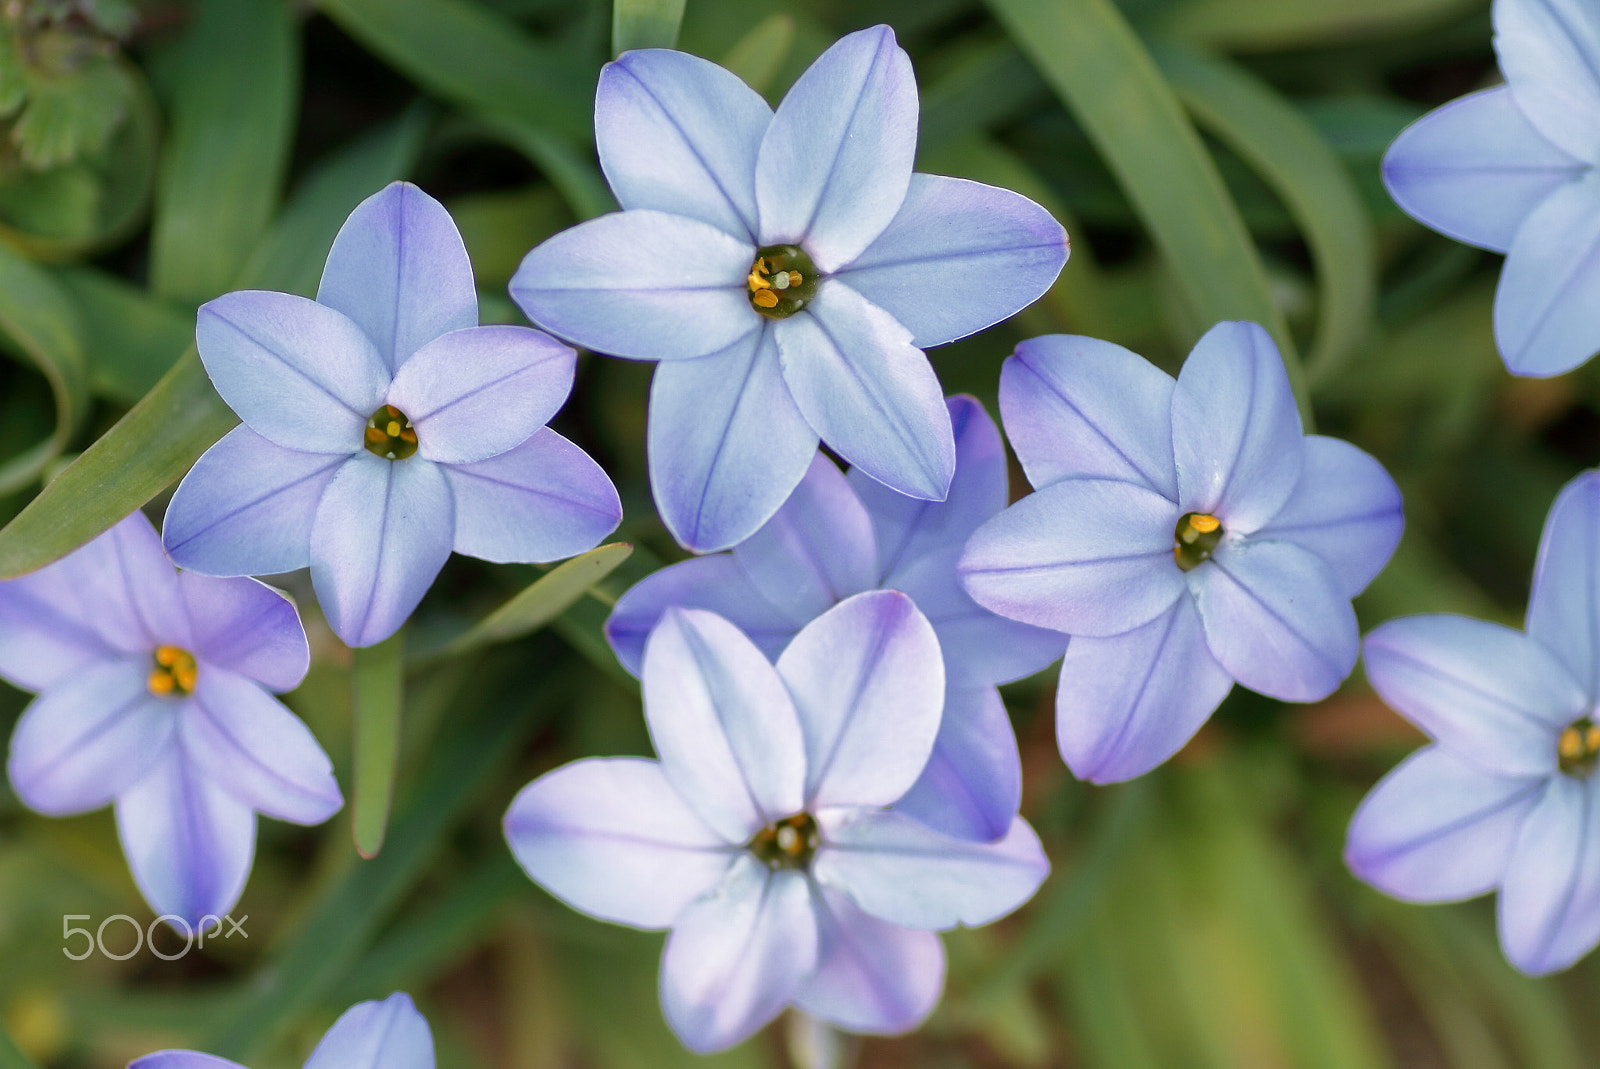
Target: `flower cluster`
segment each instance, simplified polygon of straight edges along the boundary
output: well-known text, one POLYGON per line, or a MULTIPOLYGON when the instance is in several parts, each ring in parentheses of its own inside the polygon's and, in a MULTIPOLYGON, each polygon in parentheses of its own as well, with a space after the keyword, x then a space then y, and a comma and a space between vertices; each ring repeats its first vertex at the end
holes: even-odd
MULTIPOLYGON (((628 52, 602 70, 595 104, 598 156, 622 210, 573 226, 527 253, 509 288, 534 327, 482 326, 467 251, 446 209, 415 186, 397 182, 357 206, 332 244, 316 299, 260 291, 231 292, 199 308, 196 346, 217 391, 243 422, 202 456, 173 495, 160 540, 141 512, 39 573, 0 584, 0 676, 40 693, 15 727, 7 771, 22 802, 52 816, 114 804, 133 876, 154 909, 191 924, 236 902, 252 864, 256 813, 316 824, 343 804, 329 761, 307 728, 275 699, 307 673, 308 645, 293 603, 249 576, 308 568, 324 616, 348 646, 378 644, 402 627, 453 551, 497 562, 550 561, 589 549, 621 522, 618 492, 588 454, 546 426, 569 397, 579 346, 655 362, 647 435, 651 486, 668 531, 698 556, 651 574, 621 597, 605 628, 616 657, 640 682, 655 758, 581 758, 529 782, 504 815, 506 842, 529 877, 581 912, 641 929, 670 929, 659 974, 665 1019, 689 1048, 704 1053, 738 1044, 789 1006, 844 1030, 892 1035, 924 1021, 944 986, 943 929, 991 922, 1029 899, 1050 867, 1021 807, 1019 748, 998 688, 1061 660, 1055 705, 1060 754, 1080 780, 1112 783, 1151 771, 1189 741, 1237 683, 1283 702, 1320 700, 1348 678, 1362 646, 1352 601, 1387 564, 1403 530, 1400 490, 1377 460, 1345 441, 1305 433, 1279 350, 1256 323, 1220 322, 1200 339, 1175 378, 1117 344, 1063 334, 1022 341, 1000 371, 1001 422, 1034 492, 1011 504, 1001 433, 975 398, 945 396, 923 351, 1010 317, 1053 284, 1069 251, 1061 225, 1027 197, 974 182, 912 172, 919 104, 909 59, 883 25, 843 37, 802 74, 775 111, 728 70, 669 49, 628 52)), ((1371 684, 1434 740, 1378 784, 1352 820, 1346 860, 1360 877, 1397 897, 1434 902, 1497 890, 1506 956, 1528 974, 1562 969, 1600 943, 1600 854, 1589 829, 1600 795, 1600 472, 1563 490, 1545 529, 1525 632, 1447 615, 1390 621, 1366 639, 1371 684)), ((1514 372, 1554 375, 1600 350, 1600 9, 1572 0, 1495 0, 1496 46, 1509 83, 1442 107, 1403 133, 1384 162, 1388 186, 1407 211, 1444 232, 1508 254, 1496 306, 1496 339, 1514 372)), ((323 1038, 306 1069, 433 1068, 432 1035, 408 996, 353 1006, 323 1038)), ((130 1069, 239 1069, 212 1055, 165 1050, 130 1069)))

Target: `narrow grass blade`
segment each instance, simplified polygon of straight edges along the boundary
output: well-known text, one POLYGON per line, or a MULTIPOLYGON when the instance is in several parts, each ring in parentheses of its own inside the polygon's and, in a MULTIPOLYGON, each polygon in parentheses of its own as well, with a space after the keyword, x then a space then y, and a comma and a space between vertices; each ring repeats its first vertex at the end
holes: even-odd
POLYGON ((563 613, 628 558, 634 548, 626 543, 611 543, 597 548, 560 564, 531 584, 472 628, 438 651, 438 657, 455 656, 473 649, 522 637, 546 625, 563 613))
POLYGON ((1352 178, 1337 155, 1312 124, 1274 89, 1228 59, 1173 44, 1152 48, 1152 54, 1179 95, 1196 117, 1260 173, 1278 194, 1301 227, 1311 251, 1320 289, 1316 332, 1307 358, 1307 372, 1314 383, 1335 371, 1365 341, 1373 313, 1377 273, 1374 229, 1352 178))
POLYGON ((36 480, 47 465, 67 447, 87 407, 88 393, 79 315, 66 292, 49 272, 7 248, 0 245, 0 331, 47 379, 55 401, 55 428, 48 439, 0 465, 0 496, 17 490, 36 480))
POLYGON ((1258 254, 1211 159, 1173 93, 1136 34, 1111 0, 987 0, 988 5, 1065 105, 1080 121, 1131 201, 1174 274, 1182 294, 1200 323, 1237 319, 1253 320, 1267 329, 1281 349, 1307 430, 1311 429, 1311 412, 1296 351, 1281 310, 1274 302, 1258 254))
POLYGON ((613 54, 618 55, 627 50, 641 48, 672 48, 676 43, 685 5, 684 0, 613 0, 612 32, 613 54))
POLYGON ((534 40, 507 18, 472 0, 410 0, 405 4, 386 0, 319 0, 317 6, 354 38, 428 90, 481 115, 503 115, 530 127, 544 130, 582 145, 592 140, 592 105, 597 68, 582 52, 558 49, 534 40))
POLYGON ((352 814, 356 850, 367 859, 375 857, 383 845, 391 805, 398 759, 404 684, 404 629, 375 645, 353 650, 354 760, 352 814))
POLYGON ((387 848, 374 860, 355 866, 299 919, 278 949, 260 967, 229 1011, 216 1016, 215 1030, 198 1048, 245 1063, 307 1009, 329 1000, 407 893, 438 861, 444 839, 488 786, 499 780, 522 751, 522 745, 567 698, 566 687, 550 686, 527 696, 526 673, 548 673, 557 645, 520 660, 514 682, 506 682, 501 669, 492 666, 477 675, 472 689, 461 692, 446 730, 398 807, 387 848))
POLYGON ((794 17, 786 12, 778 11, 767 15, 730 49, 721 61, 721 65, 736 74, 760 94, 767 95, 773 88, 778 74, 794 46, 797 28, 794 17))
POLYGON ((209 0, 199 6, 197 19, 183 44, 171 107, 171 128, 164 147, 151 236, 151 284, 158 295, 199 303, 227 290, 267 226, 279 202, 298 107, 299 55, 294 7, 279 0, 209 0))

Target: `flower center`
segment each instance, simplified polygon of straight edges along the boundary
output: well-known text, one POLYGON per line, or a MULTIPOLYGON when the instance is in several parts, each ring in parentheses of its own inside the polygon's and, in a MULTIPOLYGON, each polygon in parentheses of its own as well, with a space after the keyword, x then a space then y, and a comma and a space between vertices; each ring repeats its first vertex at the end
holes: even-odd
POLYGON ((819 831, 815 820, 810 814, 802 812, 769 825, 757 832, 746 848, 772 869, 803 870, 808 866, 819 844, 819 831))
POLYGON ((407 416, 393 405, 385 404, 375 411, 368 421, 363 437, 363 444, 368 451, 390 460, 403 460, 413 455, 418 447, 417 434, 407 416))
POLYGON ((1589 775, 1600 761, 1600 727, 1587 717, 1582 717, 1566 727, 1558 738, 1557 749, 1559 767, 1562 772, 1580 778, 1589 775))
POLYGON ((771 319, 784 319, 804 309, 817 292, 818 276, 812 260, 802 249, 793 245, 780 245, 761 248, 747 278, 748 289, 752 306, 759 313, 771 319))
POLYGON ((161 697, 173 696, 186 697, 194 692, 198 671, 197 661, 191 653, 179 647, 163 645, 156 648, 153 654, 154 667, 147 677, 147 686, 152 694, 161 697))
POLYGON ((1223 530, 1217 517, 1209 514, 1191 512, 1181 517, 1175 527, 1173 552, 1178 567, 1185 572, 1191 570, 1209 558, 1222 537, 1223 530))

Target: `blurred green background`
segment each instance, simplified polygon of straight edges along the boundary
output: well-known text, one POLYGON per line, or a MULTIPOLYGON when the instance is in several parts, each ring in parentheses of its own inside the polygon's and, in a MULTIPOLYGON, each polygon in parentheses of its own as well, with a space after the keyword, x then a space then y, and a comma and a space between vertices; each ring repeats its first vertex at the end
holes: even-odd
MULTIPOLYGON (((1049 206, 1071 232, 1074 255, 1051 293, 1013 320, 931 354, 945 386, 994 404, 999 364, 1019 338, 1055 331, 1117 340, 1170 369, 1218 318, 1260 319, 1286 349, 1320 430, 1349 438, 1384 461, 1405 491, 1407 532, 1393 563, 1356 605, 1365 629, 1397 614, 1455 610, 1519 625, 1543 515, 1562 482, 1600 457, 1600 369, 1537 382, 1507 376, 1493 348, 1489 314, 1499 259, 1423 230, 1383 194, 1377 163, 1394 134, 1429 107, 1496 80, 1487 0, 808 0, 783 5, 687 0, 677 44, 732 68, 772 100, 840 33, 886 21, 913 57, 923 98, 918 168, 1011 186, 1049 206)), ((447 203, 472 253, 486 321, 520 322, 504 286, 525 251, 567 224, 614 208, 592 154, 592 91, 599 67, 618 46, 670 43, 679 17, 672 1, 464 0, 5 0, 0 6, 0 532, 0 576, 40 567, 165 490, 234 420, 211 391, 191 347, 195 305, 235 287, 313 293, 330 240, 351 207, 392 179, 408 177, 447 203)), ((541 573, 453 558, 410 627, 404 729, 394 816, 377 860, 356 857, 347 811, 319 829, 262 822, 254 874, 237 909, 248 932, 167 961, 145 949, 121 961, 64 957, 63 915, 151 917, 128 876, 109 811, 61 821, 31 815, 0 785, 0 1022, 0 1067, 110 1068, 163 1046, 203 1049, 264 1069, 293 1068, 350 1003, 408 989, 434 1028, 441 1065, 455 1069, 650 1069, 694 1064, 661 1023, 654 986, 661 939, 573 914, 525 879, 504 849, 498 822, 513 793, 537 773, 583 755, 648 752, 635 685, 613 664, 598 627, 627 583, 681 555, 652 514, 643 434, 650 365, 584 356, 572 400, 554 425, 588 449, 619 483, 633 555, 545 629, 439 652, 541 573)), ((915 1035, 844 1043, 840 1058, 863 1066, 1292 1069, 1560 1069, 1597 1064, 1600 963, 1531 982, 1501 960, 1490 900, 1427 909, 1394 903, 1354 881, 1339 858, 1355 802, 1420 739, 1356 678, 1319 706, 1283 706, 1237 689, 1193 744, 1157 773, 1111 789, 1073 782, 1053 745, 1053 672, 1005 688, 1024 752, 1027 814, 1041 832, 1055 870, 1034 902, 990 929, 949 934, 950 976, 942 1005, 915 1035)), ((291 577, 314 641, 311 677, 288 701, 316 730, 350 796, 350 658, 317 617, 307 584, 291 577)), ((785 1021, 707 1065, 820 1065, 805 1028, 785 1021)), ((28 696, 0 685, 0 728, 8 732, 28 696)), ((133 943, 126 923, 105 932, 117 949, 133 943)))

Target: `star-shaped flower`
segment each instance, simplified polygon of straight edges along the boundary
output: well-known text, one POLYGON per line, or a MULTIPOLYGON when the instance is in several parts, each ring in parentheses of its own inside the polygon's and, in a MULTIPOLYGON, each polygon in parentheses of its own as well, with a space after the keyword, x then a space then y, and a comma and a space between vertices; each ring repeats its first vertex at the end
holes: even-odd
MULTIPOLYGON (((359 1003, 347 1010, 332 1026, 304 1064, 304 1069, 435 1069, 435 1057, 431 1030, 407 994, 397 992, 384 1000, 359 1003)), ((127 1069, 244 1069, 236 1063, 216 1056, 191 1051, 169 1050, 146 1055, 130 1063, 127 1069)))
POLYGON ((7 769, 14 792, 31 809, 54 817, 84 812, 115 802, 118 831, 135 880, 153 909, 197 928, 204 916, 223 917, 237 901, 252 865, 257 812, 295 823, 320 824, 343 804, 328 759, 306 726, 269 693, 292 690, 306 674, 310 654, 296 610, 286 598, 251 578, 217 579, 174 569, 149 521, 137 511, 98 538, 44 569, 0 585, 0 677, 41 694, 24 710, 12 736, 7 769))
POLYGON ((1594 772, 1600 764, 1600 472, 1589 471, 1567 485, 1550 511, 1543 534, 1523 633, 1492 623, 1446 614, 1392 620, 1369 633, 1365 642, 1365 673, 1380 697, 1434 740, 1387 775, 1364 800, 1351 822, 1345 857, 1354 874, 1388 894, 1411 902, 1453 902, 1498 889, 1499 935, 1504 954, 1521 972, 1538 975, 1565 968, 1593 949, 1600 938, 1600 788, 1594 772))
POLYGON ((166 547, 180 567, 212 575, 272 574, 310 566, 314 587, 331 626, 349 646, 370 646, 394 633, 414 609, 452 551, 496 562, 553 560, 590 549, 620 522, 620 501, 608 477, 582 450, 544 425, 565 401, 573 382, 575 352, 539 331, 513 326, 477 326, 477 300, 466 250, 446 209, 415 186, 396 182, 358 205, 333 242, 315 301, 274 291, 236 291, 201 306, 197 323, 197 349, 217 390, 244 422, 203 455, 176 491, 163 527, 166 547))
POLYGON ((600 162, 623 209, 557 235, 529 253, 511 284, 511 293, 533 322, 580 345, 622 357, 659 360, 652 387, 648 436, 650 472, 658 510, 678 541, 698 553, 727 548, 747 538, 768 519, 804 476, 820 438, 857 469, 914 498, 943 500, 955 465, 952 435, 939 384, 921 349, 959 338, 1005 318, 1043 294, 1068 256, 1065 233, 1046 211, 1019 194, 969 181, 912 172, 919 106, 910 62, 887 26, 849 34, 826 51, 795 83, 775 112, 734 74, 704 60, 669 50, 630 51, 602 70, 595 110, 600 162))
POLYGON ((641 670, 646 639, 668 606, 712 609, 738 626, 768 657, 777 658, 802 627, 840 601, 869 589, 897 589, 911 596, 939 636, 947 682, 943 718, 931 758, 920 779, 895 807, 949 836, 992 841, 1009 831, 1021 800, 1020 764, 1014 733, 995 685, 1034 673, 1061 655, 1066 636, 996 616, 975 604, 958 584, 954 562, 974 529, 1006 507, 1008 496, 1006 458, 997 428, 977 400, 960 395, 947 401, 955 433, 957 465, 946 502, 933 502, 904 496, 854 470, 843 476, 831 461, 819 454, 794 494, 757 533, 728 553, 684 561, 647 576, 619 599, 605 633, 624 666, 636 676, 641 670))
POLYGON ((1189 739, 1237 682, 1282 701, 1310 701, 1330 694, 1353 668, 1360 640, 1350 601, 1383 568, 1397 543, 1402 525, 1399 490, 1376 460, 1342 440, 1304 435, 1280 356, 1267 333, 1254 323, 1232 322, 1216 325, 1197 344, 1176 380, 1120 346, 1089 338, 1052 335, 1023 342, 1002 369, 1000 400, 1004 426, 1035 491, 977 530, 958 565, 968 592, 979 604, 1008 617, 1070 634, 1057 694, 1058 742, 1068 766, 1082 779, 1105 783, 1137 776, 1161 763, 1189 739))
POLYGON ((671 928, 661 967, 661 1001, 668 1022, 686 1046, 703 1053, 737 1044, 790 1004, 846 1030, 887 1034, 913 1028, 931 1011, 942 987, 945 958, 935 930, 990 922, 1029 898, 1049 870, 1036 836, 1020 817, 995 844, 949 839, 885 807, 897 802, 919 777, 935 742, 944 687, 942 658, 932 628, 903 593, 876 590, 845 600, 803 628, 773 665, 737 627, 707 610, 669 608, 647 642, 642 677, 646 720, 660 759, 585 759, 554 770, 525 787, 509 809, 504 825, 513 853, 530 876, 566 903, 597 917, 642 928, 671 928))
POLYGON ((1496 33, 1494 44, 1507 85, 1464 96, 1433 111, 1405 130, 1390 148, 1383 163, 1384 180, 1397 204, 1419 221, 1459 241, 1507 254, 1494 305, 1494 331, 1500 352, 1512 373, 1539 377, 1563 373, 1590 359, 1600 344, 1600 180, 1600 7, 1588 0, 1495 0, 1492 11, 1496 33))

